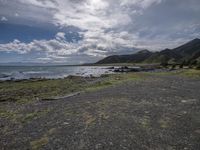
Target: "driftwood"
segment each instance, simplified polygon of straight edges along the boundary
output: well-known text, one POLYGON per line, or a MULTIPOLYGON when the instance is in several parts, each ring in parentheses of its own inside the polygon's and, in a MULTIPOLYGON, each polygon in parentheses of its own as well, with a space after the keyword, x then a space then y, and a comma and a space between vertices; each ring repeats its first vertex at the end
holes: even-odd
POLYGON ((77 92, 75 93, 69 94, 65 96, 58 97, 50 98, 41 99, 41 101, 52 101, 62 99, 73 97, 81 94, 81 92, 77 92))

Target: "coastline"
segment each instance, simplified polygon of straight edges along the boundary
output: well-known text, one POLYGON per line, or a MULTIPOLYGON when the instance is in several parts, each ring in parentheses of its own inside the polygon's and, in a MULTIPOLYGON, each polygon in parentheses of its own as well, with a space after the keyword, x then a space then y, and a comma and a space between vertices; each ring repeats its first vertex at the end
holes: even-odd
POLYGON ((90 76, 92 77, 71 76, 61 79, 34 79, 10 81, 4 81, 0 82, 0 102, 6 101, 21 102, 21 101, 28 102, 36 100, 46 99, 50 99, 54 97, 60 96, 64 96, 75 92, 85 91, 89 90, 93 90, 105 87, 114 85, 121 82, 131 80, 136 80, 142 78, 137 74, 129 74, 125 75, 121 74, 111 74, 109 75, 101 75, 100 77, 96 77, 90 76))
POLYGON ((101 75, 108 74, 127 72, 146 72, 167 71, 174 70, 176 69, 164 68, 158 64, 136 64, 126 63, 124 64, 109 64, 101 65, 97 64, 89 65, 67 65, 39 66, 0 66, 0 82, 3 81, 7 81, 11 80, 15 81, 26 80, 32 80, 36 79, 40 80, 45 79, 63 79, 69 77, 67 76, 72 76, 93 77, 100 77, 101 75))
POLYGON ((164 149, 173 145, 174 149, 180 148, 195 149, 199 147, 199 106, 200 70, 195 70, 188 69, 175 72, 145 72, 112 74, 94 78, 87 78, 70 76, 70 78, 53 80, 8 82, 0 83, 0 135, 0 145, 5 149, 11 149, 14 147, 21 149, 45 149, 56 148, 80 149, 80 145, 85 149, 94 149, 98 146, 101 149, 121 149, 125 146, 128 149, 136 148, 141 149, 148 147, 155 149, 164 149), (107 137, 109 141, 102 137, 107 137))
POLYGON ((111 74, 103 74, 97 77, 91 75, 86 77, 82 76, 77 76, 71 75, 67 77, 58 79, 54 79, 36 78, 30 79, 16 80, 0 81, 0 102, 4 102, 8 101, 15 102, 30 102, 35 100, 48 99, 53 99, 56 97, 64 97, 70 94, 78 92, 83 92, 85 91, 98 89, 116 85, 116 84, 135 80, 135 81, 140 80, 144 80, 154 75, 173 75, 193 77, 199 77, 200 71, 192 69, 179 69, 175 70, 165 69, 160 69, 152 71, 124 71, 118 72, 111 74))

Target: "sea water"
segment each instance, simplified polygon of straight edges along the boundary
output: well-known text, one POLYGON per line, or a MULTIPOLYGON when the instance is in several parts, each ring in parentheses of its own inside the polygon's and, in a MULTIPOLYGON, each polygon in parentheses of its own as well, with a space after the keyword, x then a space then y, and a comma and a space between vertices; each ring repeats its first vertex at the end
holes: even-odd
POLYGON ((0 80, 18 80, 36 78, 40 78, 53 79, 64 78, 70 75, 79 76, 100 76, 103 74, 109 74, 113 72, 111 71, 109 71, 108 66, 0 66, 0 80))

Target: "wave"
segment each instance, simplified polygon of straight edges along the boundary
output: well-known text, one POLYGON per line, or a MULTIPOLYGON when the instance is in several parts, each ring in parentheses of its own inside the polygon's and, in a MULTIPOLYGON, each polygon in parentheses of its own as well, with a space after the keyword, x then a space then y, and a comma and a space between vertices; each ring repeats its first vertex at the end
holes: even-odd
POLYGON ((20 68, 18 69, 14 68, 9 70, 6 67, 4 71, 0 71, 0 81, 11 80, 15 80, 34 79, 40 79, 38 78, 53 79, 64 78, 70 75, 81 76, 87 77, 88 76, 95 76, 97 77, 103 74, 111 73, 108 70, 102 67, 63 67, 41 68, 43 69, 42 71, 40 66, 40 68, 29 68, 25 67, 27 68, 20 68))
POLYGON ((0 75, 0 80, 16 80, 29 79, 23 72, 13 72, 11 73, 4 73, 0 75))

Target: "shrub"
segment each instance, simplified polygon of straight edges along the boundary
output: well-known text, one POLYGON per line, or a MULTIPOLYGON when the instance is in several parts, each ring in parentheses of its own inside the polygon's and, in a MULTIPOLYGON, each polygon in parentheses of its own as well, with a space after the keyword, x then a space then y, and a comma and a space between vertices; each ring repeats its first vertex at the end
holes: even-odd
POLYGON ((183 68, 186 64, 187 66, 187 64, 186 60, 183 60, 179 67, 179 68, 183 68))
POLYGON ((191 60, 190 63, 191 66, 196 66, 197 64, 197 60, 191 60))
POLYGON ((172 69, 173 71, 176 67, 176 64, 172 64, 171 70, 172 69))
POLYGON ((200 70, 200 62, 198 62, 197 65, 196 69, 200 70))
POLYGON ((163 68, 167 68, 168 64, 169 65, 167 61, 162 61, 164 62, 161 62, 160 66, 165 67, 163 68))
POLYGON ((180 69, 182 69, 184 65, 183 64, 182 62, 179 66, 180 69))

